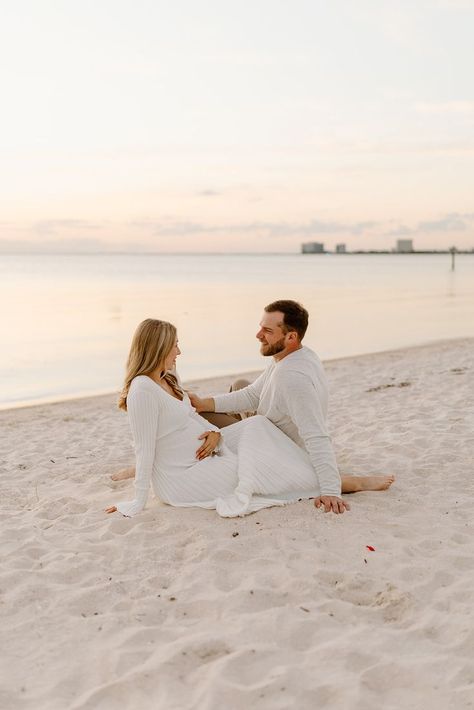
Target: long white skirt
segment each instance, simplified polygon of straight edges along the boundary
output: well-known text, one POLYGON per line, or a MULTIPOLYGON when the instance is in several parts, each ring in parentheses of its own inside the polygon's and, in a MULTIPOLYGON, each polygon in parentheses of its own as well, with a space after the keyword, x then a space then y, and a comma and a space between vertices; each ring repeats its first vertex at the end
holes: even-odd
POLYGON ((308 455, 265 417, 257 415, 222 429, 223 442, 221 455, 209 457, 180 472, 175 470, 172 475, 160 475, 154 486, 157 494, 163 501, 175 506, 186 507, 195 506, 214 509, 223 517, 243 516, 266 507, 288 504, 302 498, 316 497, 320 495, 317 479, 308 455))

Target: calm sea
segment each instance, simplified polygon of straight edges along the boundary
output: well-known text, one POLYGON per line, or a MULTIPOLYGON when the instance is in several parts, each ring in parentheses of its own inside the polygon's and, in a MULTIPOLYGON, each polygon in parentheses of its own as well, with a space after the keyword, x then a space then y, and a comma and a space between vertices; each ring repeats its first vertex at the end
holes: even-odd
POLYGON ((264 304, 281 297, 299 300, 310 310, 310 326, 305 342, 326 359, 420 344, 443 339, 474 335, 474 255, 457 255, 455 272, 451 271, 450 255, 325 255, 0 255, 0 304, 1 326, 0 371, 0 407, 119 390, 131 336, 137 324, 147 316, 165 319, 177 324, 182 352, 178 366, 183 380, 258 369, 264 366, 255 337, 264 304))

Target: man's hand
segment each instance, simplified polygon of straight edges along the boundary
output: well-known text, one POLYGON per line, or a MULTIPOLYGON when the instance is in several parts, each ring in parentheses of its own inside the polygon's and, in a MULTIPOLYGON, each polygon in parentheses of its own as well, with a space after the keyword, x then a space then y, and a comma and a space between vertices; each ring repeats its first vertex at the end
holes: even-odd
POLYGON ((214 398, 200 398, 195 394, 189 391, 188 395, 190 399, 192 405, 196 410, 198 412, 211 412, 215 411, 214 398))
POLYGON ((324 505, 324 512, 332 512, 337 514, 341 514, 345 512, 345 510, 350 510, 350 506, 346 503, 339 497, 335 496, 320 496, 314 500, 315 507, 320 508, 324 505))
POLYGON ((220 442, 221 436, 220 432, 212 431, 206 431, 198 437, 200 440, 204 439, 203 445, 198 449, 196 453, 196 457, 200 460, 205 458, 211 455, 220 442))

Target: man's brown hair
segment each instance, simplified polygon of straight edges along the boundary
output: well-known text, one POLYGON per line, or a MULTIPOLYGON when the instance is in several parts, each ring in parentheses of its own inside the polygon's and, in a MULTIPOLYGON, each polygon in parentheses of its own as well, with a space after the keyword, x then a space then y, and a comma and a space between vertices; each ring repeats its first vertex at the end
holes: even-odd
POLYGON ((282 328, 285 334, 291 331, 295 331, 298 335, 299 339, 302 340, 307 330, 309 317, 308 312, 302 305, 292 300, 278 300, 267 305, 264 309, 267 313, 278 312, 283 313, 283 317, 282 328))

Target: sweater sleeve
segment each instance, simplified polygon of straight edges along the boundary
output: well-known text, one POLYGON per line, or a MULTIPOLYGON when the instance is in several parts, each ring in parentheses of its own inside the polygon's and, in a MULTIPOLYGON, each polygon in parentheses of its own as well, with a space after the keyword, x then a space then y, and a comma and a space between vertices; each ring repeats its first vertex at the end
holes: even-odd
POLYGON ((117 504, 117 508, 124 516, 131 517, 141 512, 145 506, 148 496, 155 455, 156 447, 159 412, 158 399, 150 392, 143 390, 137 390, 127 397, 127 409, 135 447, 136 464, 135 485, 135 496, 134 500, 117 504))
POLYGON ((309 456, 318 480, 321 496, 341 496, 341 481, 331 441, 326 428, 325 418, 318 393, 314 385, 307 376, 299 372, 290 371, 286 373, 279 383, 279 392, 282 399, 282 410, 287 412, 296 426, 300 437, 309 456))
POLYGON ((213 396, 216 412, 244 412, 257 410, 260 401, 260 397, 266 378, 266 371, 264 371, 254 382, 240 390, 220 395, 213 396))

